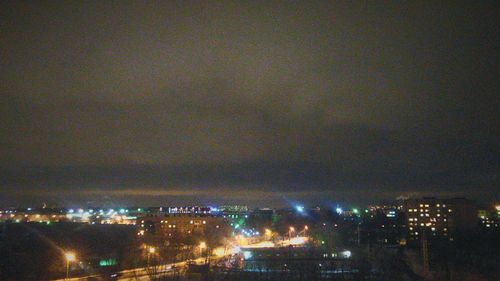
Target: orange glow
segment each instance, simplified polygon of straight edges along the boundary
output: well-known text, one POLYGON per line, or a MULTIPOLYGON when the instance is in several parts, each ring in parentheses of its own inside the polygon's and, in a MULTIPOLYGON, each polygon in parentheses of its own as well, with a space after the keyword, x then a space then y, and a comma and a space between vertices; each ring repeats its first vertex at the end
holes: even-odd
POLYGON ((76 261, 76 257, 75 253, 71 252, 67 252, 66 254, 65 252, 65 257, 68 262, 72 262, 76 261))

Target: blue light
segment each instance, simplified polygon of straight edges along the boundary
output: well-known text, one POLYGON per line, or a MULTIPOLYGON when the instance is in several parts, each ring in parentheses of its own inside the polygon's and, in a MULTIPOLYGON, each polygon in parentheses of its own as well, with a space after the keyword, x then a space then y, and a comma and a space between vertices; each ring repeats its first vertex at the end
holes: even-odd
POLYGON ((252 256, 252 252, 248 251, 243 251, 243 255, 245 259, 250 259, 252 256))
POLYGON ((299 205, 297 207, 296 205, 296 209, 299 213, 303 213, 304 211, 304 207, 299 205))
POLYGON ((342 208, 338 207, 336 209, 336 213, 340 215, 344 212, 343 211, 342 208))

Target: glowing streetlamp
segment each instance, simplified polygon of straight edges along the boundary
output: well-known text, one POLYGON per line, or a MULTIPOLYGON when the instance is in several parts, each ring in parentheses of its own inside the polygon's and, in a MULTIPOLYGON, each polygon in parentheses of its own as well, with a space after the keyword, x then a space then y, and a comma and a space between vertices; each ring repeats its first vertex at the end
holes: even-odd
POLYGON ((199 246, 200 250, 200 256, 203 256, 203 250, 207 248, 206 242, 200 242, 199 246))
POLYGON ((151 246, 147 248, 147 263, 148 267, 150 265, 150 261, 151 255, 155 254, 156 250, 156 248, 151 246))
POLYGON ((70 263, 76 261, 76 256, 74 252, 67 252, 65 253, 66 265, 66 279, 69 279, 69 269, 70 263))
POLYGON ((290 226, 289 229, 289 240, 291 240, 292 231, 293 232, 295 232, 295 228, 292 226, 290 226))

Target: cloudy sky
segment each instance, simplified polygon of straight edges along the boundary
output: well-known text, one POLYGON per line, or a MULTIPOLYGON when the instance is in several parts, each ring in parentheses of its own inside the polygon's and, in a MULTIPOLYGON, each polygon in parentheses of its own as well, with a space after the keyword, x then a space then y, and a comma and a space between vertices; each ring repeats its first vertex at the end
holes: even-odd
POLYGON ((5 2, 0 6, 0 204, 35 204, 44 200, 64 205, 91 202, 121 202, 129 204, 218 203, 243 202, 252 205, 284 205, 298 200, 313 204, 328 204, 332 202, 363 202, 395 198, 400 194, 454 196, 465 196, 482 200, 499 200, 498 94, 499 90, 498 21, 493 1, 455 3, 318 1, 290 2, 159 1, 5 2))

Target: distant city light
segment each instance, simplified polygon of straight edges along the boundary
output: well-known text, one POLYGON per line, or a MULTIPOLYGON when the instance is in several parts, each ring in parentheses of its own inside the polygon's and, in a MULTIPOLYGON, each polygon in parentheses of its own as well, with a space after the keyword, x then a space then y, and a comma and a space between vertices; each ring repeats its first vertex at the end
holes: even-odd
POLYGON ((351 251, 347 250, 345 251, 344 251, 341 253, 343 257, 348 258, 352 257, 351 256, 351 251))
POLYGON ((303 213, 304 211, 304 206, 299 205, 295 207, 296 209, 299 213, 303 213))
POLYGON ((225 249, 223 247, 219 247, 219 248, 214 249, 213 254, 214 254, 218 257, 223 257, 225 254, 225 249))
POLYGON ((344 213, 343 212, 342 208, 338 207, 336 209, 336 213, 340 215, 340 214, 344 213))
POLYGON ((250 259, 252 256, 252 252, 250 251, 243 251, 243 255, 245 259, 250 259))

